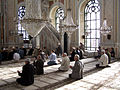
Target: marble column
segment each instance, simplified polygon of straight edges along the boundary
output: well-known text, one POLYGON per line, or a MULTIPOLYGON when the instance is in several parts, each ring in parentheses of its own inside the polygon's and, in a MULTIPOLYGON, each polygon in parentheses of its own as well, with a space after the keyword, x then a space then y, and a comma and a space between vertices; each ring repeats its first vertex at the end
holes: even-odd
POLYGON ((62 49, 63 53, 64 51, 64 32, 62 32, 61 35, 61 43, 60 41, 62 49))
POLYGON ((72 33, 67 33, 68 35, 68 54, 70 54, 70 50, 71 42, 71 37, 72 33))

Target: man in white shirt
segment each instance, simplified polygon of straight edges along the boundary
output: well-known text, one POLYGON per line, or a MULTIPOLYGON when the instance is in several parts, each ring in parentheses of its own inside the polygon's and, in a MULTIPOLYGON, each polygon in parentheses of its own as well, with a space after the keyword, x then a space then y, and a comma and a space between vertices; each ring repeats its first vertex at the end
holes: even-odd
POLYGON ((18 61, 19 59, 20 61, 20 57, 19 53, 15 52, 13 56, 13 59, 18 61))
POLYGON ((98 58, 98 63, 100 64, 96 64, 96 67, 100 67, 103 68, 108 66, 108 57, 105 53, 105 50, 102 50, 101 53, 102 54, 100 58, 99 60, 98 58))
POLYGON ((62 55, 63 57, 62 58, 62 62, 59 60, 57 61, 61 63, 61 65, 58 69, 61 71, 68 71, 69 69, 70 61, 68 55, 67 57, 67 53, 63 53, 62 55))

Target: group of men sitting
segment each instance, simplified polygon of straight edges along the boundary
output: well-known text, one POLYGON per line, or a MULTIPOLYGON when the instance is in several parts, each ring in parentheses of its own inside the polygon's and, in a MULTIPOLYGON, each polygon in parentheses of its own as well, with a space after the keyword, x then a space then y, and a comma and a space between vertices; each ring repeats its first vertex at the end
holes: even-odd
POLYGON ((111 48, 105 49, 102 50, 100 46, 99 45, 98 56, 95 56, 96 59, 98 59, 98 65, 97 63, 96 67, 102 67, 100 68, 109 67, 108 63, 109 64, 110 64, 112 59, 115 58, 115 53, 114 48, 109 49, 111 48))
MULTIPOLYGON (((44 74, 44 61, 41 56, 42 55, 37 55, 39 56, 35 57, 32 64, 30 64, 30 59, 26 59, 25 61, 25 65, 23 67, 22 72, 18 71, 18 75, 21 76, 21 77, 16 80, 19 84, 23 85, 27 86, 25 85, 30 85, 34 83, 34 74, 40 75, 44 74)), ((69 73, 69 78, 72 78, 78 80, 78 79, 82 79, 83 77, 83 71, 84 65, 80 60, 80 58, 81 60, 80 55, 76 54, 74 55, 74 59, 75 61, 74 66, 70 66, 70 59, 67 55, 67 53, 63 53, 62 56, 62 60, 58 60, 59 63, 60 61, 61 65, 58 69, 60 71, 64 71, 64 72, 69 70, 70 67, 72 69, 72 73, 70 75, 69 73)), ((98 67, 103 68, 108 67, 109 61, 109 59, 106 53, 105 54, 105 50, 101 50, 101 55, 99 59, 98 60, 98 64, 96 64, 97 69, 98 67)), ((54 65, 58 64, 56 62, 56 55, 53 49, 51 52, 51 55, 47 57, 51 60, 46 64, 50 65, 54 65)))
MULTIPOLYGON (((28 85, 30 85, 34 83, 34 74, 40 75, 44 74, 44 61, 42 59, 41 55, 38 55, 37 58, 35 57, 33 62, 34 63, 30 64, 30 60, 29 58, 25 60, 25 64, 22 69, 22 72, 18 71, 18 75, 21 76, 21 77, 16 80, 19 84, 27 86, 28 85)), ((71 78, 78 80, 78 79, 82 79, 83 77, 83 71, 84 65, 79 59, 79 55, 76 54, 74 57, 75 62, 74 66, 70 66, 70 60, 68 56, 67 57, 67 53, 63 53, 62 56, 62 60, 58 60, 59 63, 60 61, 61 65, 58 69, 58 71, 62 71, 64 72, 69 70, 70 67, 72 69, 72 73, 68 76, 71 78)), ((51 54, 49 57, 50 61, 49 60, 48 65, 55 65, 55 63, 56 63, 54 59, 56 59, 56 55, 52 49, 51 54)))

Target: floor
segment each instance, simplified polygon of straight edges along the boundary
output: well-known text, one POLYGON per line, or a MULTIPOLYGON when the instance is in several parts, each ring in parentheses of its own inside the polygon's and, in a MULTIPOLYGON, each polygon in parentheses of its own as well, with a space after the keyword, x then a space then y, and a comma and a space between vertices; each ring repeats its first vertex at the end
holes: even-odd
POLYGON ((105 68, 97 72, 87 76, 82 79, 78 81, 76 81, 67 85, 61 87, 54 90, 120 90, 120 62, 115 62, 109 65, 112 67, 106 68, 105 68))
MULTIPOLYGON (((24 62, 18 63, 8 64, 4 65, 0 65, 0 90, 48 90, 46 89, 51 90, 120 90, 120 62, 115 62, 109 65, 112 67, 101 69, 103 70, 96 69, 94 72, 95 66, 95 64, 98 62, 92 58, 90 58, 88 59, 81 60, 85 63, 84 71, 84 75, 85 74, 83 79, 77 81, 73 81, 66 85, 63 85, 59 87, 54 87, 56 86, 67 81, 68 79, 68 74, 72 73, 71 72, 71 70, 70 70, 66 72, 55 72, 57 71, 60 64, 51 66, 48 66, 44 68, 45 72, 45 75, 37 76, 35 76, 35 80, 34 84, 26 87, 24 86, 18 85, 20 84, 15 83, 16 78, 18 78, 19 77, 16 71, 19 70, 21 70, 23 65, 24 65, 24 62)), ((73 63, 75 62, 71 62, 71 65, 75 64, 73 63)), ((46 66, 46 63, 45 64, 46 66)))

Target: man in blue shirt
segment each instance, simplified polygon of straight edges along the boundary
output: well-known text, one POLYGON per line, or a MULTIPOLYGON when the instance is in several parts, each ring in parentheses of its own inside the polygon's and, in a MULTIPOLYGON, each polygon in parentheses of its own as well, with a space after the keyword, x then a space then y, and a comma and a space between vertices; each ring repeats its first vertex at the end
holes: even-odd
POLYGON ((51 60, 46 64, 51 65, 56 65, 57 64, 56 61, 56 54, 54 53, 54 49, 53 51, 52 49, 51 54, 48 58, 51 60))

